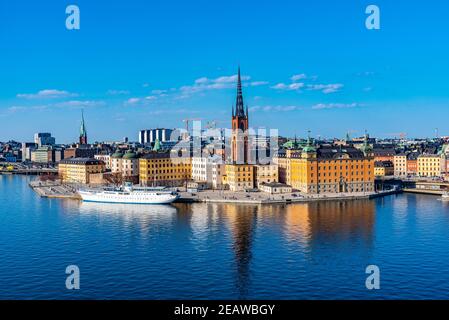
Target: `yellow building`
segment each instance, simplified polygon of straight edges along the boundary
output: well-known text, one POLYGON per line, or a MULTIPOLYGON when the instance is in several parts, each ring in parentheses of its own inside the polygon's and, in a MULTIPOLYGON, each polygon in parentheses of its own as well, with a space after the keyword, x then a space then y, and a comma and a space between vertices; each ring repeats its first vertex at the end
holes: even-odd
POLYGON ((366 156, 365 153, 351 146, 322 146, 316 150, 311 144, 310 138, 307 145, 300 153, 293 153, 290 159, 290 174, 291 184, 293 188, 305 193, 340 193, 363 192, 374 192, 374 159, 370 156, 366 156))
POLYGON ((242 191, 254 188, 254 165, 246 164, 226 164, 225 173, 223 177, 223 184, 228 185, 231 191, 242 191))
POLYGON ((380 177, 391 176, 395 174, 395 168, 393 162, 389 161, 375 161, 374 170, 374 174, 376 177, 380 177))
POLYGON ((191 158, 179 157, 173 153, 167 152, 152 152, 145 155, 139 159, 139 179, 141 184, 160 186, 177 186, 186 185, 187 181, 191 180, 192 173, 191 158))
POLYGON ((278 173, 278 165, 274 164, 268 164, 266 165, 255 165, 254 167, 255 185, 258 189, 261 184, 267 184, 280 181, 279 180, 278 173))
POLYGON ((294 148, 296 149, 286 149, 285 151, 276 153, 273 159, 274 164, 277 164, 278 168, 278 181, 287 185, 291 185, 291 159, 301 154, 301 150, 294 148))
POLYGON ((425 177, 436 177, 441 176, 441 156, 437 155, 432 155, 428 154, 430 155, 420 155, 418 158, 418 176, 425 177))
POLYGON ((398 154, 393 157, 394 172, 394 176, 399 177, 406 177, 407 175, 407 154, 398 154))
POLYGON ((72 183, 79 183, 86 184, 90 183, 90 175, 95 174, 101 173, 105 172, 105 163, 99 160, 90 158, 69 158, 69 159, 60 160, 58 168, 59 176, 63 182, 72 183))

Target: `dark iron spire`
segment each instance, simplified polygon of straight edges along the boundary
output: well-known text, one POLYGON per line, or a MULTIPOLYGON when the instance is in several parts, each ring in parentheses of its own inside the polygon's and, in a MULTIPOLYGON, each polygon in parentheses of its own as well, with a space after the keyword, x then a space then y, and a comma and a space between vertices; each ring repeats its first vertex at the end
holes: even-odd
POLYGON ((238 75, 237 92, 235 116, 239 117, 243 117, 247 116, 245 114, 243 98, 242 89, 241 75, 240 70, 240 66, 238 69, 238 75))

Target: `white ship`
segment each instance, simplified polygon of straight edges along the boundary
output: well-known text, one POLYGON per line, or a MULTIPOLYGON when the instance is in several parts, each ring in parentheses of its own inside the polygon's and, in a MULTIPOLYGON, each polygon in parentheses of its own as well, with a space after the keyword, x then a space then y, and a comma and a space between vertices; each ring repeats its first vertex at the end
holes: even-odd
POLYGON ((170 204, 179 198, 179 196, 176 192, 168 190, 164 188, 156 188, 134 187, 128 183, 122 187, 114 188, 92 189, 80 189, 78 192, 83 201, 90 202, 116 203, 127 204, 170 204))

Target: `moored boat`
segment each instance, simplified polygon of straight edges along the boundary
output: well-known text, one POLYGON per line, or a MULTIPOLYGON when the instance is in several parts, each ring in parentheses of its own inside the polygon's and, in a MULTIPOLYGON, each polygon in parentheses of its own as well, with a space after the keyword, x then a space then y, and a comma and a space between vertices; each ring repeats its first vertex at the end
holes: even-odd
POLYGON ((123 187, 113 188, 89 189, 80 189, 78 192, 83 201, 90 202, 116 203, 129 204, 170 204, 179 198, 179 196, 176 192, 162 188, 133 187, 131 183, 126 183, 123 187))

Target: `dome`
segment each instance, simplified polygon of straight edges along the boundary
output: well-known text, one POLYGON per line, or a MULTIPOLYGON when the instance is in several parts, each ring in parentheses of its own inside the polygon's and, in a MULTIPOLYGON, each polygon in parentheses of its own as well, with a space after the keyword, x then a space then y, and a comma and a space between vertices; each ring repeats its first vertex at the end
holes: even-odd
POLYGON ((123 154, 119 152, 114 152, 116 153, 112 154, 111 158, 115 158, 118 159, 123 157, 123 154))
POLYGON ((302 151, 306 153, 316 152, 316 148, 315 147, 311 145, 306 145, 308 146, 304 147, 302 151))
POLYGON ((129 151, 127 152, 123 155, 123 159, 136 159, 137 157, 137 155, 133 152, 129 151))

